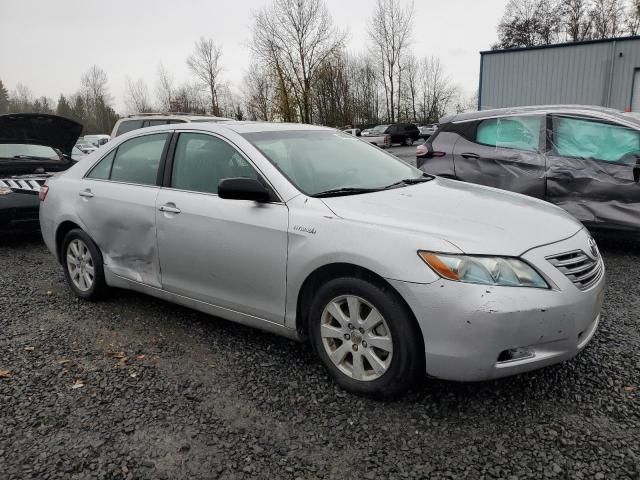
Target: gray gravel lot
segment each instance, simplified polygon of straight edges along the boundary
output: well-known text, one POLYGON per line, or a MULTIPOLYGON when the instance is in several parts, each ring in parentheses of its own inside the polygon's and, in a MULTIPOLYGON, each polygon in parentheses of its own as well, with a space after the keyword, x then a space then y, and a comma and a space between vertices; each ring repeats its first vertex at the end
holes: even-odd
POLYGON ((116 290, 106 301, 94 304, 77 300, 65 285, 62 270, 37 236, 5 236, 0 241, 0 378, 0 411, 0 479, 43 479, 126 478, 130 479, 285 478, 398 478, 555 478, 640 479, 640 339, 638 314, 640 310, 639 247, 633 244, 600 243, 610 278, 601 325, 591 345, 574 360, 536 372, 494 382, 463 384, 425 379, 402 399, 382 403, 353 396, 338 389, 314 358, 308 346, 234 324, 135 293, 116 290))

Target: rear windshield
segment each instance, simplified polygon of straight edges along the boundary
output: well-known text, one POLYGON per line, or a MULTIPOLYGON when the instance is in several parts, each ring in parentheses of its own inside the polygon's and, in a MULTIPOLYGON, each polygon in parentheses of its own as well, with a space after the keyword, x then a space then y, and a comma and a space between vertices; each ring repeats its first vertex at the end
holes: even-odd
POLYGON ((390 125, 379 125, 375 127, 371 130, 374 132, 384 133, 386 130, 390 125))
POLYGON ((53 148, 47 146, 37 145, 13 144, 0 144, 0 159, 4 160, 8 159, 23 158, 42 158, 47 159, 60 160, 60 157, 53 148))

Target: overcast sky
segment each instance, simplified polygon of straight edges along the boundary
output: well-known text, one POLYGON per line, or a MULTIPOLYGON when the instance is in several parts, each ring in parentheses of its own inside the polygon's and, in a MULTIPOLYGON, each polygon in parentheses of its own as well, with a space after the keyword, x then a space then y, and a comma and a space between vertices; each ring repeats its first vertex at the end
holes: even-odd
MULTIPOLYGON (((223 75, 236 91, 240 88, 243 75, 252 69, 248 48, 251 37, 252 13, 269 2, 262 0, 0 0, 0 78, 11 92, 19 82, 27 85, 35 96, 47 96, 56 99, 60 93, 71 94, 79 87, 81 74, 95 63, 107 72, 110 92, 115 101, 116 110, 122 113, 125 109, 123 99, 127 75, 134 80, 140 77, 146 81, 152 94, 158 64, 161 60, 179 83, 190 78, 185 59, 192 51, 195 40, 201 36, 211 37, 223 46, 223 75)), ((477 89, 480 57, 478 52, 489 48, 496 39, 496 27, 507 0, 415 0, 412 50, 419 57, 433 55, 440 57, 452 80, 470 95, 477 89)), ((374 5, 374 0, 325 0, 337 25, 349 32, 348 51, 363 52, 368 48, 367 25, 374 5)), ((408 9, 409 1, 400 0, 408 9)))

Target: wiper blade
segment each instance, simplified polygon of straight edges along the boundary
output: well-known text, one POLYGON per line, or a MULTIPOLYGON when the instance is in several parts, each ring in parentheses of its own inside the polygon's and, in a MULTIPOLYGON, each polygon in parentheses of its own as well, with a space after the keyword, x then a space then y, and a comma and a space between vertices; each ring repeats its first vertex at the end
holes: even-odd
POLYGON ((435 177, 429 176, 423 176, 421 177, 404 179, 384 187, 384 189, 388 189, 406 185, 413 185, 430 181, 435 177))
POLYGON ((9 158, 14 159, 18 159, 37 160, 55 160, 49 157, 36 156, 28 155, 15 155, 9 158))
POLYGON ((364 188, 346 187, 342 187, 321 192, 317 193, 311 196, 318 198, 347 195, 351 195, 363 193, 368 193, 380 191, 380 189, 376 188, 364 188))

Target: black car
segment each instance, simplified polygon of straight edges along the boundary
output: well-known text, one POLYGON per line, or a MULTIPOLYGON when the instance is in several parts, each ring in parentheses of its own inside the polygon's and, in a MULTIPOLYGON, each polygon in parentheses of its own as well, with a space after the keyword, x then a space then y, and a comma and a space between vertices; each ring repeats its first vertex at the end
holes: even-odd
POLYGON ((562 207, 592 229, 620 230, 640 233, 640 119, 610 109, 586 106, 536 106, 483 111, 456 115, 444 118, 435 134, 417 149, 417 166, 425 172, 512 191, 543 199, 562 207))
POLYGON ((0 116, 0 231, 19 229, 36 229, 38 225, 39 192, 46 179, 56 173, 67 169, 74 163, 71 157, 72 150, 82 130, 82 125, 72 120, 52 115, 38 114, 10 114, 0 116))
POLYGON ((379 125, 367 131, 363 132, 363 136, 371 136, 388 134, 390 137, 390 144, 401 144, 409 146, 411 145, 420 138, 420 130, 416 125, 409 123, 394 123, 396 124, 379 125))

